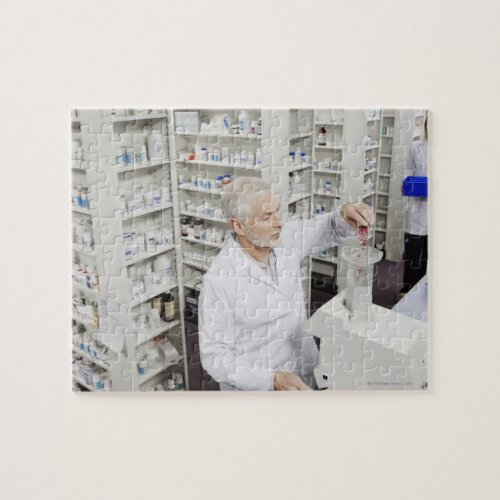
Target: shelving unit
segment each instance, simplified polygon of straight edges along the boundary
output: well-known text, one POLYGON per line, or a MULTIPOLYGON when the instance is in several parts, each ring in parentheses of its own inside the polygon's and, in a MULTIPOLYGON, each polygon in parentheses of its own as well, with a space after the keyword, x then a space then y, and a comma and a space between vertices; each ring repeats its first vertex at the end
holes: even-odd
MULTIPOLYGON (((145 349, 157 349, 160 354, 174 345, 179 357, 174 368, 186 377, 183 364, 184 342, 178 307, 175 320, 163 324, 160 328, 142 330, 135 324, 138 318, 149 317, 153 299, 170 292, 177 299, 177 270, 178 232, 174 226, 177 216, 171 186, 171 176, 175 176, 175 164, 169 159, 169 116, 166 111, 131 115, 125 110, 116 110, 116 115, 108 111, 79 111, 78 123, 79 133, 84 156, 83 168, 73 170, 73 183, 88 186, 88 207, 73 206, 73 213, 86 217, 91 223, 94 249, 90 253, 74 247, 74 260, 86 266, 91 265, 98 280, 99 293, 75 282, 73 289, 74 296, 96 301, 99 326, 93 333, 95 341, 108 344, 114 351, 115 358, 108 367, 113 391, 129 390, 133 391, 146 390, 165 381, 162 375, 170 365, 164 364, 147 378, 139 374, 139 362, 146 354, 145 349), (133 285, 142 281, 144 289, 133 291, 133 285), (130 372, 130 377, 123 377, 124 370, 130 372), (147 344, 154 339, 154 344, 147 344)), ((80 318, 74 317, 75 322, 82 324, 80 318)), ((72 131, 77 125, 72 121, 72 131)), ((82 356, 92 362, 92 357, 82 356)))

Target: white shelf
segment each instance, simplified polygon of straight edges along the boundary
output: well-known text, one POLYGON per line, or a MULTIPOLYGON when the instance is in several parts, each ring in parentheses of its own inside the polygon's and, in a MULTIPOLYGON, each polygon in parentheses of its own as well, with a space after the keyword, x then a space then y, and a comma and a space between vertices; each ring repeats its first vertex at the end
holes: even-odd
POLYGON ((322 150, 338 150, 342 151, 343 150, 343 146, 341 145, 330 145, 326 144, 328 145, 314 145, 314 148, 322 150))
POLYGON ((187 216, 195 218, 199 218, 205 220, 222 223, 227 223, 227 219, 222 219, 211 217, 205 215, 201 215, 194 213, 185 211, 181 211, 180 214, 181 215, 187 216))
POLYGON ((337 194, 329 193, 331 194, 316 192, 318 191, 314 191, 314 193, 312 193, 316 196, 333 198, 340 199, 340 196, 337 194))
POLYGON ((129 122, 133 122, 138 121, 145 120, 166 119, 167 115, 163 113, 149 113, 147 114, 142 114, 130 116, 112 116, 112 122, 114 123, 129 122))
POLYGON ((75 212, 87 215, 91 215, 91 213, 90 209, 81 207, 74 205, 72 205, 72 211, 75 212))
POLYGON ((74 374, 73 377, 74 381, 75 381, 80 385, 92 392, 96 390, 91 386, 86 383, 81 376, 74 374))
POLYGON ((153 160, 146 163, 136 164, 116 167, 116 172, 119 173, 131 172, 141 170, 152 168, 169 164, 172 161, 168 160, 153 160))
POLYGON ((129 303, 129 308, 132 308, 145 302, 163 293, 165 293, 177 288, 177 283, 175 282, 169 285, 158 287, 154 292, 147 294, 143 294, 139 297, 133 298, 129 303))
POLYGON ((290 141, 297 141, 302 139, 311 137, 313 133, 309 132, 308 133, 304 133, 294 134, 290 135, 289 140, 290 141))
POLYGON ((77 316, 73 315, 72 318, 74 321, 84 326, 90 331, 97 331, 97 328, 93 326, 89 323, 86 321, 82 319, 77 316))
POLYGON ((84 293, 95 296, 98 295, 103 295, 93 289, 91 289, 78 283, 74 281, 72 281, 72 286, 74 291, 75 290, 81 291, 84 293))
POLYGON ((172 356, 170 360, 168 357, 165 361, 158 361, 159 365, 158 369, 154 370, 150 370, 144 375, 138 375, 138 381, 139 385, 142 385, 165 371, 166 369, 179 363, 182 358, 177 354, 176 356, 172 356))
POLYGON ((386 215, 388 214, 388 210, 384 209, 377 209, 376 212, 377 213, 381 214, 386 215))
POLYGON ((376 226, 375 231, 378 232, 384 232, 385 234, 386 230, 385 228, 379 228, 381 227, 377 228, 376 226))
POLYGON ((204 265, 205 264, 198 263, 191 261, 187 260, 183 260, 182 263, 190 266, 204 271, 208 271, 208 266, 204 265))
POLYGON ((178 136, 187 136, 204 137, 211 138, 209 137, 224 138, 243 139, 258 140, 262 139, 262 136, 247 134, 249 135, 233 134, 212 134, 196 132, 176 132, 175 135, 178 136))
POLYGON ((391 138, 392 140, 393 136, 391 135, 381 135, 382 138, 391 138))
POLYGON ((129 220, 136 217, 140 217, 146 215, 163 210, 167 209, 172 208, 172 203, 168 202, 163 204, 158 207, 155 207, 146 209, 139 211, 134 211, 133 213, 124 215, 121 220, 129 220))
POLYGON ((294 203, 303 199, 309 198, 312 195, 308 193, 303 193, 301 194, 291 195, 290 199, 286 202, 289 203, 294 203))
POLYGON ((185 191, 204 193, 207 194, 220 195, 222 194, 222 190, 210 189, 204 189, 192 186, 186 183, 179 186, 179 189, 185 191))
POLYGON ((363 200, 375 195, 375 191, 372 192, 364 195, 363 196, 362 198, 363 200))
POLYGON ((93 249, 91 252, 87 252, 80 248, 80 245, 74 244, 72 246, 72 250, 75 252, 90 256, 91 257, 95 258, 95 252, 93 249))
POLYGON ((245 170, 259 170, 263 168, 263 165, 255 166, 246 166, 221 162, 217 161, 193 160, 180 160, 176 160, 177 163, 183 163, 189 165, 189 164, 206 166, 210 166, 224 168, 231 168, 245 170))
POLYGON ((364 171, 364 174, 365 176, 376 172, 377 170, 377 168, 373 168, 373 169, 366 171, 364 171))
POLYGON ((329 170, 325 170, 315 169, 312 171, 316 174, 326 174, 341 175, 343 171, 339 170, 335 171, 329 170))
POLYGON ((293 166, 289 166, 289 173, 293 172, 298 171, 304 170, 312 167, 312 165, 310 164, 305 164, 307 165, 293 166))
POLYGON ((339 127, 344 125, 344 123, 342 122, 315 122, 314 126, 337 126, 339 127))
POLYGON ((387 158, 392 158, 392 155, 390 154, 380 154, 380 157, 387 158))
POLYGON ((374 122, 379 121, 382 119, 379 117, 377 118, 373 117, 369 117, 371 118, 367 118, 366 120, 367 124, 369 122, 374 122))
POLYGON ((214 243, 216 242, 211 242, 194 238, 185 237, 181 237, 181 240, 184 241, 192 243, 200 244, 217 248, 223 248, 225 244, 214 243))
POLYGON ((389 113, 383 113, 383 118, 395 118, 395 114, 389 113))
POLYGON ((190 282, 185 282, 184 285, 187 288, 197 291, 201 291, 202 286, 202 282, 195 284, 194 284, 190 282))
POLYGON ((179 325, 180 323, 178 319, 173 321, 169 322, 162 321, 162 324, 160 328, 154 330, 148 329, 144 332, 137 332, 137 346, 141 345, 179 325))
POLYGON ((170 250, 174 249, 176 247, 173 245, 167 245, 166 247, 153 253, 149 253, 141 254, 135 258, 129 260, 125 260, 125 265, 128 266, 135 264, 142 261, 161 254, 170 250))
POLYGON ((376 145, 372 145, 364 147, 364 151, 368 151, 373 150, 379 148, 379 146, 377 143, 376 145))
POLYGON ((391 176, 391 174, 385 173, 379 173, 379 177, 390 178, 391 176))
POLYGON ((389 193, 388 192, 384 192, 380 191, 376 193, 379 195, 384 196, 389 196, 389 193))
POLYGON ((93 357, 88 353, 80 349, 75 346, 71 347, 75 353, 79 354, 86 359, 89 360, 96 365, 108 371, 110 370, 110 369, 109 365, 105 364, 104 362, 100 361, 93 357))

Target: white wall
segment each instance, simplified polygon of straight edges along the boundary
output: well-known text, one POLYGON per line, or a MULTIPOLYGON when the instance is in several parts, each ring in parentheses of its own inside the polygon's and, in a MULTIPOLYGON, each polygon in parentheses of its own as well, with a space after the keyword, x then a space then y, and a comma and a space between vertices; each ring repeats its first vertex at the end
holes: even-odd
POLYGON ((489 266, 472 266, 471 262, 492 262, 491 251, 499 245, 497 216, 498 182, 497 119, 500 115, 498 55, 500 6, 496 1, 441 0, 357 2, 352 0, 219 2, 55 0, 44 2, 3 2, 0 34, 2 73, 1 85, 2 177, 0 203, 2 238, 1 334, 0 467, 3 498, 10 499, 165 498, 204 499, 314 498, 319 499, 491 499, 500 497, 498 449, 500 445, 498 387, 500 340, 496 319, 498 270, 489 266), (418 107, 431 109, 432 225, 431 256, 432 324, 431 389, 428 394, 206 394, 77 396, 70 392, 70 314, 69 109, 75 107, 120 107, 331 107, 418 107))

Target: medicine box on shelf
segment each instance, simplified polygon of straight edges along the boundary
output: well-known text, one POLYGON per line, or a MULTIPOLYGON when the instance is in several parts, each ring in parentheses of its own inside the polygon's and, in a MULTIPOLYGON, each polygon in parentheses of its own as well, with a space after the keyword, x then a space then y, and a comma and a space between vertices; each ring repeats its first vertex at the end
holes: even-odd
POLYGON ((404 179, 403 184, 403 195, 411 197, 427 197, 428 187, 428 178, 421 176, 409 176, 404 179))

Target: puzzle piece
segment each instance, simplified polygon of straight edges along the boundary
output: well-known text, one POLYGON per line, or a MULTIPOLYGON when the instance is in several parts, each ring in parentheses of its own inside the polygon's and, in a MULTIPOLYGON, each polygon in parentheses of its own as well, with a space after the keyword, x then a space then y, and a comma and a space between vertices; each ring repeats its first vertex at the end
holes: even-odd
POLYGON ((427 326, 426 235, 427 213, 426 200, 409 200, 401 195, 401 184, 406 175, 427 175, 427 150, 421 136, 427 114, 421 110, 264 109, 260 110, 205 109, 201 110, 87 110, 74 113, 73 134, 73 298, 76 384, 89 390, 137 391, 186 389, 207 390, 222 389, 257 390, 290 389, 304 383, 313 388, 343 390, 427 389, 427 326), (368 235, 368 249, 381 251, 372 273, 358 283, 342 253, 343 248, 360 246, 358 239, 337 211, 345 202, 364 203, 373 209, 374 229, 368 235), (257 190, 224 205, 221 187, 238 185, 241 177, 260 180, 271 189, 272 196, 257 190), (405 232, 414 231, 415 221, 426 230, 405 241, 405 232), (401 290, 408 292, 395 306, 401 290), (325 287, 318 275, 330 280, 325 287))

